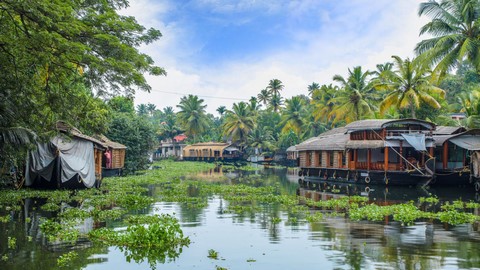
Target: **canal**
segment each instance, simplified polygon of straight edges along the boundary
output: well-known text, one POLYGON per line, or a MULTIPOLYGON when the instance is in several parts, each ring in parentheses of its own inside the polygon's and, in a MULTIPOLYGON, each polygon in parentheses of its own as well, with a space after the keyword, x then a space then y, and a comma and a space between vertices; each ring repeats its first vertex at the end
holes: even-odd
MULTIPOLYGON (((353 221, 345 216, 343 211, 324 210, 319 207, 313 210, 322 214, 320 219, 309 219, 294 207, 286 209, 275 203, 247 203, 232 196, 209 193, 203 197, 201 187, 188 185, 188 196, 203 199, 197 200, 165 201, 165 185, 150 184, 147 195, 153 199, 151 204, 140 209, 130 210, 130 214, 141 215, 170 214, 178 220, 184 236, 190 238, 190 243, 179 250, 155 257, 150 261, 148 257, 132 256, 120 247, 100 245, 80 236, 74 243, 62 241, 52 241, 43 235, 40 225, 47 219, 58 216, 64 208, 81 207, 82 203, 62 205, 59 211, 46 211, 42 207, 47 201, 33 198, 24 199, 20 207, 14 209, 2 208, 0 227, 0 269, 205 269, 370 269, 480 269, 480 234, 477 223, 453 226, 437 220, 422 219, 409 224, 403 224, 388 217, 381 221, 353 221), (59 264, 59 256, 71 251, 76 251, 66 267, 59 264)), ((382 188, 344 183, 299 183, 295 169, 278 167, 268 168, 249 166, 248 170, 218 169, 209 169, 199 173, 183 175, 176 181, 195 181, 218 185, 261 187, 273 187, 276 193, 286 196, 300 195, 299 205, 305 200, 323 201, 351 196, 365 197, 368 204, 389 205, 417 201, 419 197, 434 198, 440 202, 452 202, 460 199, 467 202, 478 202, 478 194, 470 187, 423 189, 414 187, 382 188)), ((112 219, 99 224, 89 217, 74 225, 78 230, 86 233, 101 226, 117 230, 126 229, 122 219, 112 219)), ((472 211, 477 216, 478 209, 472 211)))

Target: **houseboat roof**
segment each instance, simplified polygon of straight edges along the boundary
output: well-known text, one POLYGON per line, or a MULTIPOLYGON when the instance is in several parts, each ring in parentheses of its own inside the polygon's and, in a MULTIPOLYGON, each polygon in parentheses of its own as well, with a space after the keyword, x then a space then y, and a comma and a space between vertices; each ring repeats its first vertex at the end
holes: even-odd
POLYGON ((288 147, 286 150, 286 152, 293 152, 297 151, 296 146, 295 145, 288 147))
POLYGON ((103 148, 107 148, 109 146, 108 145, 101 141, 97 139, 84 134, 81 131, 74 127, 63 121, 57 121, 56 125, 56 129, 61 132, 74 137, 93 142, 95 145, 100 146, 103 148))
POLYGON ((125 149, 128 148, 124 145, 120 143, 112 141, 104 135, 98 135, 98 139, 108 146, 109 147, 113 149, 125 149))
POLYGON ((195 150, 203 150, 205 149, 217 151, 223 151, 223 150, 231 145, 230 143, 210 142, 205 142, 203 143, 198 143, 190 145, 187 145, 184 149, 184 151, 195 150))
POLYGON ((453 143, 458 146, 468 150, 475 151, 476 151, 480 150, 480 138, 477 136, 480 135, 480 129, 472 129, 459 134, 452 135, 436 136, 435 138, 435 142, 436 146, 440 146, 441 145, 446 141, 452 142, 453 143), (443 142, 440 141, 443 139, 443 142), (437 137, 439 137, 438 139, 437 141, 437 137))
POLYGON ((364 120, 361 120, 350 123, 344 127, 347 129, 347 132, 350 132, 362 130, 379 130, 385 128, 389 126, 400 124, 411 124, 420 125, 428 129, 435 129, 435 124, 430 122, 416 119, 368 119, 364 120))
POLYGON ((317 137, 311 138, 297 145, 296 146, 296 150, 344 150, 346 144, 349 139, 349 134, 345 134, 345 128, 336 128, 321 134, 317 137))
POLYGON ((433 131, 433 135, 448 135, 457 134, 466 131, 466 129, 462 127, 446 126, 437 126, 435 130, 433 131))

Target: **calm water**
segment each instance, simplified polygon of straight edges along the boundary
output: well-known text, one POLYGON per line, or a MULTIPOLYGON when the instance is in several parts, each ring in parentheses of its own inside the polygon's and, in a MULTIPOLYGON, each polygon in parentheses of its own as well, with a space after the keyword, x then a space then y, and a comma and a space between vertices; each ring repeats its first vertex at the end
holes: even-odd
MULTIPOLYGON (((192 209, 176 203, 155 203, 142 212, 148 214, 173 213, 180 221, 184 234, 191 239, 191 244, 173 261, 158 264, 156 269, 215 269, 220 266, 229 269, 420 269, 480 269, 480 232, 476 226, 468 225, 449 227, 442 224, 433 224, 422 222, 406 227, 394 222, 383 223, 353 222, 341 217, 331 217, 317 223, 299 222, 289 222, 288 214, 273 206, 264 206, 254 213, 234 214, 225 211, 229 203, 219 197, 211 197, 207 207, 200 209, 192 209), (209 249, 219 252, 219 260, 214 260, 207 257, 209 249), (272 217, 279 217, 282 221, 276 225, 271 222, 272 217)), ((380 204, 405 201, 432 194, 438 196, 440 200, 475 200, 479 196, 470 188, 452 188, 424 190, 413 188, 381 188, 326 184, 300 186, 294 172, 283 169, 271 169, 247 173, 258 174, 261 181, 247 181, 243 174, 209 171, 199 176, 208 181, 223 181, 249 183, 257 185, 280 183, 283 193, 297 194, 317 200, 349 195, 366 196, 380 204)), ((5 255, 8 235, 17 238, 17 250, 11 254, 15 261, 0 262, 0 269, 57 269, 56 260, 61 252, 73 247, 62 245, 50 245, 43 238, 38 227, 44 212, 37 211, 42 202, 27 199, 22 212, 12 212, 12 222, 0 223, 0 255, 5 255), (25 218, 30 216, 31 222, 14 222, 25 218)), ((79 255, 70 269, 149 269, 148 263, 127 262, 123 253, 115 247, 96 247, 86 240, 74 247, 79 255)), ((87 232, 95 225, 88 220, 78 226, 87 232)), ((123 225, 115 222, 106 224, 109 228, 123 225)), ((150 195, 155 196, 158 187, 151 187, 150 195)))

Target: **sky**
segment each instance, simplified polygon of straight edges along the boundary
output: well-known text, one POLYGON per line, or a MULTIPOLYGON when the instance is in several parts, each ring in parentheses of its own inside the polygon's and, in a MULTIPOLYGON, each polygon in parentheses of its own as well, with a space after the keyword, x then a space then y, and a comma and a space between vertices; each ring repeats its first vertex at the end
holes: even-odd
POLYGON ((152 88, 151 93, 136 91, 135 105, 153 103, 159 110, 171 105, 176 112, 181 97, 190 94, 199 96, 207 106, 207 112, 218 116, 216 109, 221 105, 230 110, 234 102, 247 101, 266 87, 271 79, 280 79, 285 87, 281 94, 285 98, 308 93, 307 88, 311 83, 332 84, 334 75, 347 76, 349 68, 361 65, 363 69, 375 70, 376 65, 390 61, 392 55, 414 58, 414 46, 426 36, 419 36, 420 27, 428 22, 428 18, 418 16, 418 8, 421 0, 226 0, 130 0, 130 7, 120 12, 125 15, 135 16, 138 22, 148 28, 153 27, 161 31, 163 36, 157 41, 141 47, 141 51, 151 56, 157 65, 166 69, 167 76, 146 76, 152 88))

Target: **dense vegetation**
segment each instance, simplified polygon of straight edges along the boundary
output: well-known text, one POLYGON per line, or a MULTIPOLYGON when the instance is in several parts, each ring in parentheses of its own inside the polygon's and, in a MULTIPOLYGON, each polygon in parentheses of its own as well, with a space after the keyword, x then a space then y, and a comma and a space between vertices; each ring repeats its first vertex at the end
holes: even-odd
POLYGON ((413 59, 395 56, 378 65, 374 71, 360 66, 346 68, 346 73, 333 76, 331 82, 313 82, 298 91, 298 95, 289 98, 282 95, 287 85, 277 78, 271 80, 248 102, 236 103, 230 108, 223 106, 216 109, 218 116, 207 113, 205 101, 194 95, 184 96, 176 107, 157 108, 152 104, 141 104, 133 108, 135 90, 150 91, 144 74, 165 75, 165 71, 155 65, 150 57, 138 51, 138 46, 158 40, 162 33, 155 29, 146 29, 132 17, 119 15, 117 11, 129 5, 126 0, 96 1, 21 1, 7 0, 0 3, 0 67, 0 162, 4 171, 25 161, 25 150, 36 140, 50 137, 55 123, 59 120, 64 120, 87 134, 103 133, 112 139, 128 146, 127 173, 144 168, 147 163, 147 156, 158 140, 173 138, 177 134, 186 133, 189 142, 212 141, 232 141, 247 151, 269 154, 279 151, 326 130, 356 120, 370 118, 402 118, 409 117, 428 120, 443 125, 462 125, 471 128, 480 127, 480 74, 480 47, 478 43, 480 36, 480 2, 476 0, 440 0, 420 3, 419 15, 431 19, 419 31, 430 36, 415 46, 416 55, 413 59), (460 121, 451 119, 450 113, 464 113, 467 119, 460 121))

